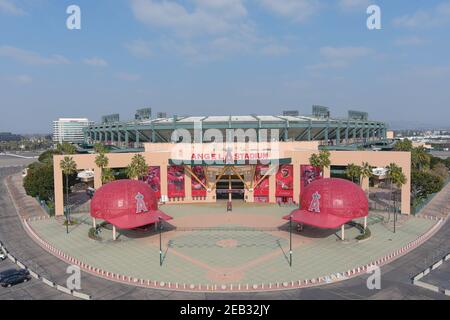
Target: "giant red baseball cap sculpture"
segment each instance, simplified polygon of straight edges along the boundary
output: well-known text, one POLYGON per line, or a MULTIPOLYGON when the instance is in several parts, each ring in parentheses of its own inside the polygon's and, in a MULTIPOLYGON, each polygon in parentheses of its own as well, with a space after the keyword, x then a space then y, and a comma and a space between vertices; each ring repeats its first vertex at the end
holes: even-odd
POLYGON ((331 178, 317 180, 304 187, 301 193, 300 209, 294 211, 289 215, 282 218, 288 220, 292 217, 292 221, 324 229, 335 229, 340 227, 346 223, 355 219, 368 216, 368 200, 363 190, 357 185, 350 181, 342 179, 331 178))
POLYGON ((173 219, 158 209, 158 199, 153 190, 145 183, 141 181, 131 180, 117 180, 103 186, 96 191, 91 202, 91 217, 104 220, 121 229, 132 229, 152 224, 161 220, 167 221, 173 219))

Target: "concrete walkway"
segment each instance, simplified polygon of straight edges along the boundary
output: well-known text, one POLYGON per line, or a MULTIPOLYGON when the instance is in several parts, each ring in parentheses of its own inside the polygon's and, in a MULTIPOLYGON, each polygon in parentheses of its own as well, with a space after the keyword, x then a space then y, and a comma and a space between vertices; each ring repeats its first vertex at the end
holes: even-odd
MULTIPOLYGON (((382 268, 382 291, 371 291, 366 288, 365 283, 367 277, 363 276, 340 283, 316 288, 277 292, 271 292, 244 294, 222 294, 204 293, 188 294, 139 288, 111 282, 83 273, 82 284, 83 290, 90 294, 96 299, 206 299, 211 298, 220 299, 353 299, 446 299, 443 296, 411 285, 410 278, 416 273, 421 271, 427 262, 435 260, 433 255, 449 248, 450 229, 447 223, 442 228, 434 237, 412 252, 400 258, 389 265, 382 268)), ((0 184, 0 193, 1 197, 0 216, 2 220, 0 227, 0 238, 15 255, 38 267, 56 282, 64 283, 66 278, 65 271, 67 264, 47 253, 25 235, 12 203, 5 189, 4 184, 0 184)), ((3 177, 12 171, 0 172, 3 177)), ((37 291, 35 299, 43 298, 37 291)))

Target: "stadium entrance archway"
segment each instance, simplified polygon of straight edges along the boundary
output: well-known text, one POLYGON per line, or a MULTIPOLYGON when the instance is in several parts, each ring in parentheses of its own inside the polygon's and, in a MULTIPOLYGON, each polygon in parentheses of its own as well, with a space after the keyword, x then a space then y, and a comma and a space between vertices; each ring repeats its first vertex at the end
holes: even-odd
POLYGON ((219 200, 244 200, 245 188, 244 182, 236 175, 224 175, 221 177, 217 176, 216 191, 216 198, 219 200))

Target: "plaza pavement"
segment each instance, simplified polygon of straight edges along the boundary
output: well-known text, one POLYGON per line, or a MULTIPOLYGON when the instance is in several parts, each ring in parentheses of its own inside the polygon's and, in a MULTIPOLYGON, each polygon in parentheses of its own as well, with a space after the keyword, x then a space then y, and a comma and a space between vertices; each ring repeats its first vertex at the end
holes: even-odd
MULTIPOLYGON (((141 288, 113 282, 99 278, 82 272, 82 291, 92 295, 94 299, 279 299, 283 300, 298 299, 449 299, 445 296, 411 285, 411 277, 421 271, 435 261, 436 257, 450 250, 450 228, 448 222, 430 239, 419 247, 382 268, 382 290, 368 290, 366 286, 367 276, 362 276, 338 283, 313 288, 274 292, 246 293, 190 293, 174 292, 141 288)), ((65 272, 67 264, 45 251, 26 235, 17 216, 15 209, 5 187, 4 183, 0 183, 0 240, 4 242, 10 251, 23 262, 60 284, 64 284, 67 276, 65 272)), ((33 296, 25 295, 27 299, 46 299, 46 294, 41 289, 33 292, 33 296)), ((11 168, 0 170, 1 179, 19 170, 11 168)), ((8 293, 1 296, 1 300, 14 297, 8 293)), ((449 184, 446 191, 450 190, 449 184)), ((63 294, 58 293, 62 298, 63 294)))
MULTIPOLYGON (((98 242, 88 238, 88 231, 91 226, 89 215, 79 215, 78 219, 85 222, 71 228, 69 235, 61 222, 53 219, 36 221, 29 223, 35 232, 48 243, 80 261, 103 270, 140 279, 185 284, 219 285, 228 284, 238 285, 278 283, 318 278, 338 273, 343 273, 356 267, 366 265, 406 245, 431 228, 437 222, 419 218, 411 218, 403 221, 394 234, 380 221, 378 215, 370 216, 369 221, 372 236, 368 241, 360 242, 353 240, 359 233, 355 228, 348 228, 346 232, 347 242, 342 242, 334 232, 314 229, 306 229, 301 233, 293 233, 293 264, 291 269, 288 262, 289 242, 289 234, 287 230, 269 232, 265 231, 237 231, 233 229, 240 226, 236 218, 233 223, 213 226, 220 229, 193 231, 169 231, 163 233, 163 250, 165 254, 163 266, 159 265, 159 235, 152 230, 147 235, 136 232, 128 232, 128 237, 122 234, 117 242, 112 242, 112 231, 103 229, 101 236, 106 241, 98 242), (372 224, 371 219, 377 222, 372 224)), ((227 215, 220 206, 215 212, 211 206, 207 206, 208 215, 215 216, 220 222, 227 215)), ((167 208, 174 217, 175 225, 177 212, 183 212, 184 206, 165 206, 163 210, 167 208)), ((251 215, 255 220, 261 214, 259 210, 253 213, 247 212, 242 214, 251 215)), ((198 212, 191 212, 190 219, 195 220, 198 212)), ((279 226, 285 224, 279 217, 279 226)), ((245 211, 251 211, 251 207, 247 207, 245 211)), ((194 211, 200 206, 194 206, 194 211)), ((242 209, 236 215, 242 213, 242 209)))

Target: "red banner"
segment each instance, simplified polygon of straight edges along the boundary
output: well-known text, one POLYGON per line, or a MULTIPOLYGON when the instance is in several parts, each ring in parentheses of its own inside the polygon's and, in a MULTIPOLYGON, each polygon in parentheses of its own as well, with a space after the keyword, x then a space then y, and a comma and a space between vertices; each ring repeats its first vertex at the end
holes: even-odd
POLYGON ((269 176, 266 176, 257 186, 256 184, 264 175, 269 169, 269 166, 265 165, 257 165, 256 168, 254 180, 255 185, 254 192, 254 196, 256 197, 265 196, 269 197, 269 176))
POLYGON ((276 175, 276 197, 293 197, 293 165, 281 165, 276 175))
POLYGON ((161 192, 160 167, 158 166, 150 166, 149 169, 147 177, 143 178, 150 187, 155 193, 157 195, 158 199, 161 198, 161 192))
POLYGON ((185 197, 185 178, 184 167, 182 166, 169 166, 168 169, 168 197, 170 198, 185 197))
POLYGON ((192 197, 206 197, 207 193, 207 191, 203 185, 207 186, 206 185, 206 178, 205 174, 204 167, 200 166, 193 166, 192 169, 193 174, 199 179, 197 180, 192 176, 191 179, 192 197), (203 183, 200 183, 198 180, 199 180, 203 183))
POLYGON ((318 179, 322 179, 323 175, 321 168, 309 165, 301 165, 301 182, 303 187, 307 186, 308 185, 312 182, 318 179))

